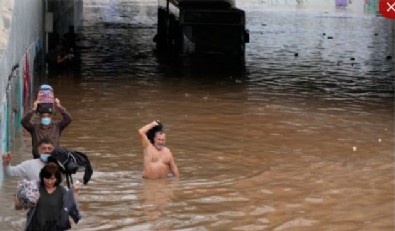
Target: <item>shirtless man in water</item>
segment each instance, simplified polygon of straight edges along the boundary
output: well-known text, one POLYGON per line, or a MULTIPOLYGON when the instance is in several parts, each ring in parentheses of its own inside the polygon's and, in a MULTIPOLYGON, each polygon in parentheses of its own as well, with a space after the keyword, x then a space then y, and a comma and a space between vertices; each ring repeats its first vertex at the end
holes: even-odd
POLYGON ((151 129, 160 128, 161 124, 157 121, 153 121, 139 129, 139 133, 142 141, 144 158, 143 169, 143 178, 152 179, 156 179, 167 178, 169 173, 171 172, 173 176, 179 177, 179 171, 175 163, 173 156, 171 152, 165 145, 165 133, 162 129, 158 129, 153 136, 152 141, 148 138, 147 134, 151 129))

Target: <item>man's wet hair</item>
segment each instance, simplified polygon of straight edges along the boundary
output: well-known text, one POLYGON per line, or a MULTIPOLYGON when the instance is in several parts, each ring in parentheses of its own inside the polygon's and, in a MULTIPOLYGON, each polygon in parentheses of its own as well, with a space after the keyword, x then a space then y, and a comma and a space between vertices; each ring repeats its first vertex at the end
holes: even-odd
POLYGON ((164 133, 164 131, 163 124, 157 121, 155 121, 159 124, 155 126, 149 130, 148 131, 146 134, 151 143, 154 144, 154 138, 156 134, 157 133, 159 132, 164 133))

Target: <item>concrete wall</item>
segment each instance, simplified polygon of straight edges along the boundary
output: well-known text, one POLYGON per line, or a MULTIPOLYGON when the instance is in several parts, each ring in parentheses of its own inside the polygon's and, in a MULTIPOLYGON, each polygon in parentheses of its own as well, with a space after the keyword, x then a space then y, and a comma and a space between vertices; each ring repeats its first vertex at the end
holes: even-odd
POLYGON ((39 55, 42 51, 43 21, 43 13, 44 6, 42 0, 0 0, 0 99, 0 154, 11 149, 13 145, 13 139, 20 127, 20 121, 24 107, 30 106, 30 98, 35 77, 36 69, 42 62, 39 61, 39 55))
POLYGON ((346 12, 350 14, 360 14, 369 13, 376 14, 378 8, 379 0, 236 0, 236 6, 248 11, 252 11, 257 8, 280 9, 302 9, 309 10, 317 12, 335 12, 341 9, 342 13, 346 12), (343 7, 335 7, 339 2, 346 3, 343 7))

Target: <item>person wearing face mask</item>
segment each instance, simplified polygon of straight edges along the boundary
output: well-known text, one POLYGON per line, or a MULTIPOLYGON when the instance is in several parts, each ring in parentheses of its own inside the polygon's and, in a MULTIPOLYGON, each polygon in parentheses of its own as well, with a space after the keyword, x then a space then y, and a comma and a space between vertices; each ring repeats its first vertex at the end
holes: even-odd
POLYGON ((41 139, 45 138, 49 138, 53 143, 54 148, 59 147, 60 143, 60 138, 61 132, 72 122, 72 118, 68 111, 61 105, 59 99, 55 98, 54 102, 55 110, 60 112, 62 116, 62 120, 56 122, 52 120, 53 114, 51 113, 39 113, 40 121, 37 123, 32 123, 32 117, 36 112, 38 103, 37 99, 33 104, 32 109, 26 113, 21 122, 22 126, 31 134, 32 142, 32 154, 35 159, 41 157, 37 151, 38 143, 41 139))
POLYGON ((39 176, 40 171, 44 166, 46 164, 51 153, 54 149, 52 142, 47 138, 43 138, 38 144, 37 152, 40 153, 38 158, 24 161, 19 164, 15 166, 11 166, 10 164, 12 157, 12 153, 6 153, 2 155, 2 159, 3 169, 4 175, 9 176, 14 176, 23 177, 30 181, 30 180, 34 180, 38 181, 40 179, 39 176))
POLYGON ((179 171, 175 163, 174 157, 169 149, 165 145, 166 137, 162 125, 159 121, 155 120, 139 129, 139 134, 142 142, 144 158, 143 163, 143 178, 150 179, 157 179, 166 178, 170 176, 179 176, 179 171))

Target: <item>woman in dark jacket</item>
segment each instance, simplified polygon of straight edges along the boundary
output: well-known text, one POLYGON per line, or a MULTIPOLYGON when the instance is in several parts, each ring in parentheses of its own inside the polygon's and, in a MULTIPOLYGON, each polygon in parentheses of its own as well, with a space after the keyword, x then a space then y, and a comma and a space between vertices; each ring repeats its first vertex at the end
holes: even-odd
POLYGON ((68 190, 61 185, 62 179, 59 167, 55 163, 49 162, 44 166, 40 172, 40 185, 39 189, 40 195, 37 205, 30 210, 27 215, 26 230, 29 231, 63 231, 71 228, 69 220, 69 216, 73 218, 74 222, 77 223, 81 219, 79 212, 78 206, 74 196, 74 193, 72 189, 68 190))

